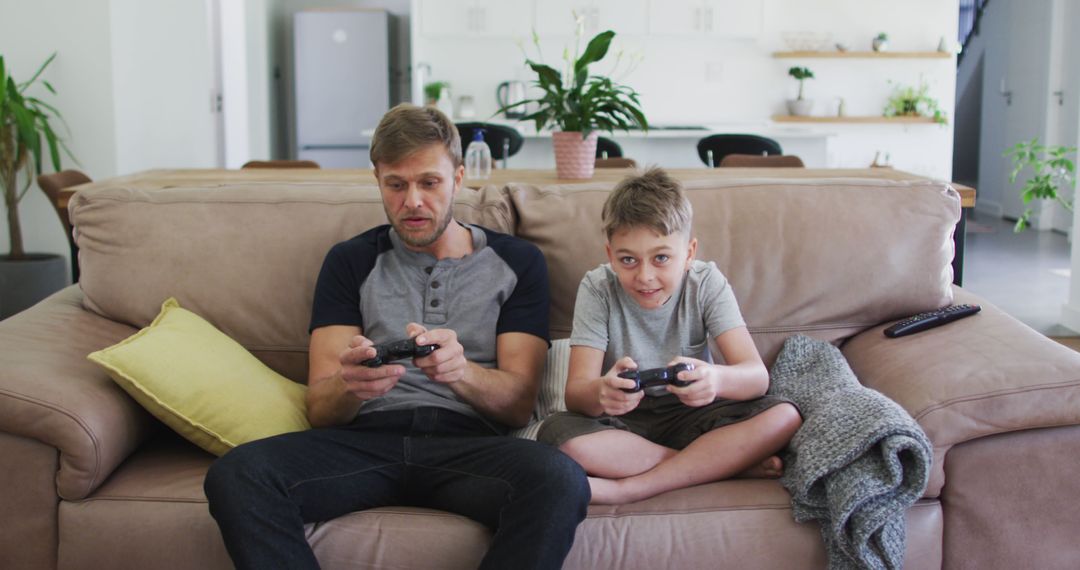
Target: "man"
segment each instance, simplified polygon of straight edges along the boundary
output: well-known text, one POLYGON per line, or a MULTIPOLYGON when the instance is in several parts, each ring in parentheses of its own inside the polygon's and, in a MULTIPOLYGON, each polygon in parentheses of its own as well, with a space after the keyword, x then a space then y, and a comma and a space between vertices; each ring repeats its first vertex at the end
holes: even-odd
POLYGON ((416 505, 458 513, 483 523, 496 532, 481 568, 559 568, 571 546, 577 524, 584 518, 590 495, 583 470, 554 448, 504 435, 508 426, 524 426, 531 415, 547 348, 548 298, 546 267, 540 251, 527 242, 454 220, 451 207, 464 178, 460 138, 453 124, 438 110, 402 104, 387 112, 376 130, 370 152, 389 225, 377 227, 330 249, 317 282, 311 325, 308 414, 313 429, 241 445, 215 462, 207 476, 205 490, 231 556, 238 568, 318 568, 318 563, 305 539, 303 524, 385 505, 416 505), (407 338, 438 348, 428 355, 369 368, 360 363, 377 355, 372 345, 407 338))

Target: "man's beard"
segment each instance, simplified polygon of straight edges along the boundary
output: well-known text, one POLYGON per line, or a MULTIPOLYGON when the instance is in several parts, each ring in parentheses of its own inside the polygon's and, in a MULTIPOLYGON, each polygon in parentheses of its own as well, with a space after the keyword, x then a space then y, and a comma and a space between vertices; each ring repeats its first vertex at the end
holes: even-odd
MULTIPOLYGON (((431 234, 424 236, 416 236, 395 225, 398 234, 404 243, 412 247, 421 248, 426 247, 437 241, 443 234, 453 218, 452 204, 447 210, 446 214, 431 234)), ((402 218, 410 217, 410 213, 406 213, 402 218)), ((387 212, 389 219, 396 219, 391 216, 387 212)))

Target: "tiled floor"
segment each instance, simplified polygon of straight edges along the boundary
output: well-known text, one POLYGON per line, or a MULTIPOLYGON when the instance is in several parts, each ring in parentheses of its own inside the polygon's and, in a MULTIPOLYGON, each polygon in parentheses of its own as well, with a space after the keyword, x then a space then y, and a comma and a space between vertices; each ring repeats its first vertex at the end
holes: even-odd
POLYGON ((1067 300, 1069 292, 1070 246, 1066 236, 1057 232, 1029 230, 1020 234, 1012 233, 1012 222, 983 216, 969 218, 963 287, 983 297, 1006 312, 1039 331, 1050 336, 1076 336, 1080 334, 1063 327, 1059 323, 1062 307, 1067 300))

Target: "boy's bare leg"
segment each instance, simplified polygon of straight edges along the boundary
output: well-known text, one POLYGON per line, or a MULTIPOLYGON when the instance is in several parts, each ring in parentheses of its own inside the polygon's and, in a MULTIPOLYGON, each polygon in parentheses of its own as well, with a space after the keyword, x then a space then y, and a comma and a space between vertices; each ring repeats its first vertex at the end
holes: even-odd
POLYGON ((558 448, 579 463, 589 475, 610 479, 620 479, 644 473, 652 469, 665 460, 669 459, 677 454, 677 450, 657 444, 631 432, 618 430, 605 430, 572 438, 558 448))
MULTIPOLYGON (((767 463, 771 464, 766 471, 779 469, 777 453, 788 443, 801 424, 801 418, 795 407, 789 404, 782 404, 773 407, 747 420, 711 431, 698 438, 686 448, 643 473, 619 479, 590 479, 594 504, 618 504, 638 501, 666 491, 733 477, 751 469, 761 468, 767 463)), ((613 459, 616 463, 630 458, 613 459)))

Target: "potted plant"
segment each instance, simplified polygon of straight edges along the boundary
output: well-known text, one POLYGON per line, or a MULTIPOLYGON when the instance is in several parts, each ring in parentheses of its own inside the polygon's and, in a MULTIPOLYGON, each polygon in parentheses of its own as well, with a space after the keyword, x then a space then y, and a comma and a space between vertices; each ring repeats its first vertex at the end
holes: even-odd
POLYGON ((788 69, 788 74, 798 80, 799 86, 797 98, 793 100, 789 99, 787 102, 788 109, 791 115, 800 116, 810 116, 813 105, 813 101, 808 99, 804 99, 804 80, 815 78, 813 73, 808 67, 792 67, 788 69))
POLYGON ((907 86, 897 86, 888 100, 882 115, 887 117, 918 116, 931 118, 935 122, 943 125, 947 124, 946 113, 941 109, 937 100, 929 96, 929 86, 923 81, 918 88, 907 86))
POLYGON ((872 45, 873 51, 878 52, 883 52, 888 50, 889 44, 889 38, 886 32, 880 32, 872 41, 872 45))
POLYGON ((1034 200, 1051 200, 1059 204, 1071 213, 1073 209, 1073 199, 1064 195, 1064 190, 1075 188, 1075 165, 1068 155, 1075 155, 1078 148, 1072 147, 1040 145, 1037 137, 1029 141, 1019 142, 1003 154, 1012 158, 1013 166, 1009 179, 1014 184, 1021 171, 1029 167, 1033 172, 1019 192, 1026 209, 1014 226, 1014 231, 1019 233, 1031 226, 1030 219, 1033 214, 1032 208, 1027 206, 1034 200))
MULTIPOLYGON (((584 179, 592 177, 595 164, 597 131, 611 132, 615 129, 648 128, 648 123, 641 109, 638 94, 631 88, 617 83, 608 76, 589 74, 589 66, 602 60, 607 53, 615 33, 609 30, 598 34, 589 41, 584 51, 578 56, 576 47, 574 56, 565 49, 566 75, 547 65, 526 57, 526 63, 538 76, 533 83, 544 93, 540 98, 526 100, 501 108, 500 112, 520 106, 534 104, 536 110, 522 119, 534 121, 538 132, 550 123, 556 130, 552 134, 558 178, 584 179)), ((584 19, 577 18, 576 46, 580 45, 584 19)), ((539 52, 539 40, 534 31, 533 41, 539 52)))
POLYGON ((48 103, 27 92, 38 82, 49 92, 55 94, 53 87, 45 80, 39 81, 40 76, 55 57, 55 52, 39 68, 27 81, 17 82, 6 66, 4 57, 0 54, 0 177, 6 210, 9 236, 9 253, 0 257, 0 318, 5 318, 33 304, 66 284, 66 263, 61 255, 27 253, 24 247, 18 210, 19 201, 24 197, 37 175, 41 173, 45 157, 58 172, 61 167, 60 154, 61 148, 70 156, 49 120, 55 118, 62 120, 58 111, 48 103), (24 178, 20 186, 20 174, 24 178))

